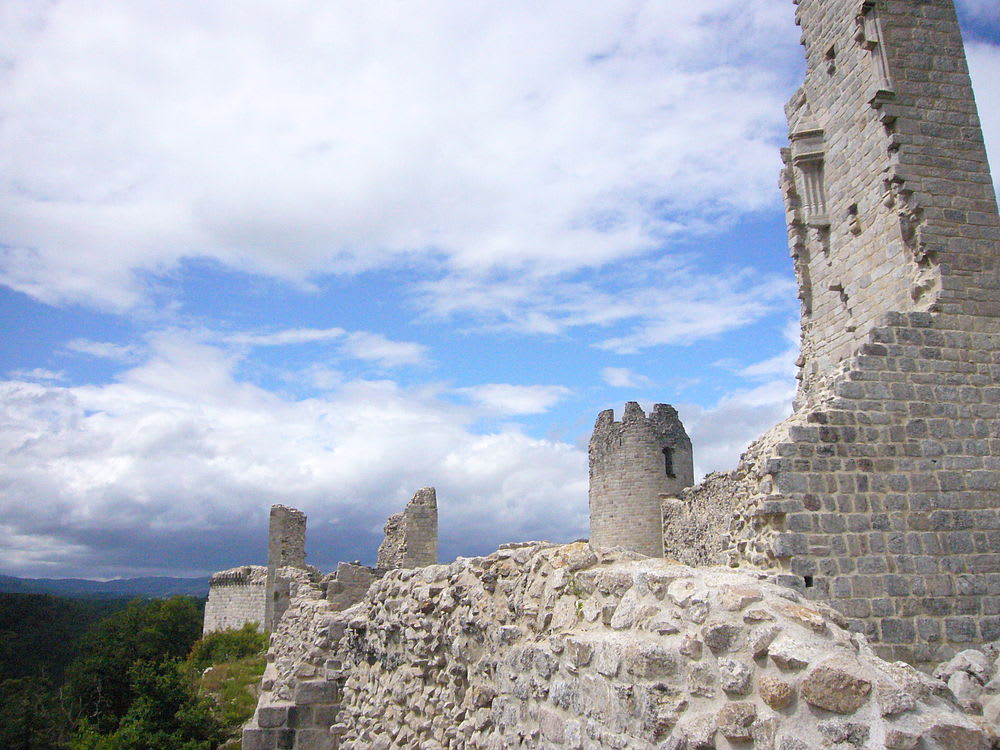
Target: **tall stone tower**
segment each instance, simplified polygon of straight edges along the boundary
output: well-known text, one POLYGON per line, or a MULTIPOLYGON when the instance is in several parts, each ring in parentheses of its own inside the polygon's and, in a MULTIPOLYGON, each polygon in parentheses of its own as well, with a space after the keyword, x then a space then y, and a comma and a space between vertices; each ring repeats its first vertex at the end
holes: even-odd
POLYGON ((676 494, 693 483, 693 458, 691 442, 674 408, 666 404, 656 404, 648 418, 637 402, 627 402, 621 422, 615 422, 613 410, 602 411, 598 417, 589 445, 589 493, 591 542, 604 546, 622 546, 653 557, 661 557, 663 553, 661 494, 676 494))
POLYGON ((782 153, 786 167, 782 177, 791 246, 802 304, 801 401, 814 402, 825 396, 838 365, 861 350, 872 328, 881 324, 886 313, 941 312, 996 317, 1000 311, 998 291, 997 217, 996 202, 952 0, 798 0, 796 14, 807 59, 806 81, 786 106, 790 144, 782 153))
POLYGON ((802 303, 800 385, 794 414, 749 447, 736 471, 715 475, 683 495, 684 506, 717 562, 769 570, 814 598, 829 601, 847 617, 850 627, 867 635, 883 658, 926 664, 941 662, 960 649, 1000 639, 1000 219, 952 0, 798 0, 795 7, 807 64, 804 84, 788 103, 789 139, 782 179, 791 247, 802 303))

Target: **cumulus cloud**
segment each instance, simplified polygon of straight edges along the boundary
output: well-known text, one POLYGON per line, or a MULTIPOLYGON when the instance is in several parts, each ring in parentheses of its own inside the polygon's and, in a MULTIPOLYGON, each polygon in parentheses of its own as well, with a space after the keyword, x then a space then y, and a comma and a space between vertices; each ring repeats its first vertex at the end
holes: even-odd
POLYGON ((651 381, 647 376, 638 375, 628 368, 610 367, 606 367, 601 370, 601 377, 606 384, 613 387, 626 388, 637 388, 651 385, 651 381))
POLYGON ((759 274, 751 269, 709 274, 697 269, 691 256, 676 256, 635 262, 602 272, 599 278, 556 279, 536 276, 490 277, 453 276, 421 285, 421 303, 430 318, 451 319, 461 314, 472 319, 482 328, 533 334, 560 334, 575 328, 592 327, 598 338, 596 346, 620 354, 630 354, 659 345, 685 344, 738 329, 790 304, 795 298, 795 285, 790 277, 759 274), (601 337, 603 332, 615 326, 624 326, 625 335, 601 337))
POLYGON ((181 8, 154 3, 95 4, 87 0, 19 5, 0 27, 0 228, 0 280, 47 303, 78 301, 122 310, 144 300, 143 279, 176 269, 181 258, 204 257, 233 268, 302 282, 319 273, 361 271, 403 261, 442 264, 447 273, 478 273, 491 268, 528 268, 554 272, 602 264, 659 247, 679 230, 702 229, 741 212, 775 204, 776 145, 783 135, 781 107, 800 59, 790 10, 767 0, 716 0, 660 6, 629 0, 593 4, 474 1, 413 6, 380 0, 358 4, 293 0, 280 6, 212 0, 181 8))
MULTIPOLYGON (((0 515, 19 551, 9 558, 8 571, 36 570, 41 559, 52 574, 125 575, 171 570, 190 574, 262 559, 268 505, 281 501, 301 507, 311 516, 310 545, 314 562, 330 566, 340 559, 372 559, 381 525, 419 486, 437 485, 441 504, 443 555, 483 552, 514 534, 570 539, 586 531, 586 457, 567 443, 531 438, 515 426, 484 434, 476 428, 476 409, 451 403, 437 387, 405 388, 389 380, 343 380, 321 397, 296 399, 272 393, 236 378, 239 356, 175 330, 150 337, 148 359, 122 373, 114 383, 97 386, 62 386, 11 380, 0 383, 0 480, 6 489, 0 504, 0 515)), ((522 411, 535 411, 559 396, 560 388, 511 389, 491 385, 496 403, 522 411)))
POLYGON ((458 389, 488 411, 508 415, 540 414, 545 412, 558 401, 571 393, 570 389, 562 386, 494 384, 458 389))

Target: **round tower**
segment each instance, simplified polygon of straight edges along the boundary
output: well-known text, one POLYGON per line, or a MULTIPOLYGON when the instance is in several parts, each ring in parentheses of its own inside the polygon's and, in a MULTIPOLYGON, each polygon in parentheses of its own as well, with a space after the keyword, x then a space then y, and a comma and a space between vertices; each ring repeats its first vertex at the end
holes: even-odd
POLYGON ((621 422, 615 421, 613 409, 599 413, 589 445, 589 471, 590 541, 601 546, 621 546, 655 558, 663 556, 663 537, 661 513, 661 494, 677 494, 680 490, 693 484, 693 456, 691 442, 674 408, 667 404, 656 404, 648 418, 637 402, 627 402, 621 422))

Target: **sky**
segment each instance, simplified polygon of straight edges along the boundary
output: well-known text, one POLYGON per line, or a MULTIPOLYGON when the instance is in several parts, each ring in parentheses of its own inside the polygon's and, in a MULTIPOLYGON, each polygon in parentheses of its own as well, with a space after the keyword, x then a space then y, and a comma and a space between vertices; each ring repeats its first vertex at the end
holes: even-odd
MULTIPOLYGON (((272 502, 297 506, 309 515, 308 561, 328 571, 341 559, 373 563, 383 523, 423 485, 438 489, 441 559, 487 553, 506 540, 570 541, 587 535, 587 443, 597 412, 629 402, 675 404, 693 441, 697 474, 729 470, 750 441, 791 412, 798 310, 777 179, 785 129, 782 105, 800 84, 804 66, 791 2, 748 0, 421 2, 311 0, 175 3, 164 0, 6 0, 0 14, 0 573, 35 577, 193 576, 266 559, 266 518, 272 502)), ((1000 165, 1000 6, 993 0, 959 0, 960 15, 991 162, 1000 165)))

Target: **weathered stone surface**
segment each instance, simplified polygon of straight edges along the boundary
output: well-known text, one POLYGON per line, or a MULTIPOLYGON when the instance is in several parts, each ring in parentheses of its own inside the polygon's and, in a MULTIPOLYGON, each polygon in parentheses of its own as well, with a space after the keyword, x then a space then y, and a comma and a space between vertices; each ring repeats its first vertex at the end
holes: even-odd
POLYGON ((867 700, 872 687, 871 682, 833 663, 819 665, 807 674, 800 687, 801 696, 809 704, 835 713, 844 714, 852 713, 862 706, 867 700))
POLYGON ((749 703, 734 703, 727 703, 719 712, 717 718, 719 731, 729 740, 738 741, 746 741, 752 739, 751 727, 757 717, 756 707, 749 703))
POLYGON ((619 546, 658 558, 663 555, 661 496, 672 496, 694 483, 692 450, 691 443, 674 408, 666 404, 656 404, 648 417, 636 402, 628 402, 620 422, 616 421, 612 410, 602 411, 597 419, 589 445, 589 494, 591 542, 608 547, 619 546))
POLYGON ((257 715, 247 728, 249 741, 272 750, 280 740, 323 750, 348 750, 434 748, 471 750, 509 745, 554 750, 658 750, 750 745, 761 748, 838 746, 851 747, 869 729, 869 743, 893 729, 941 725, 936 731, 949 742, 946 725, 969 728, 968 721, 929 686, 938 683, 906 666, 880 661, 861 636, 852 636, 828 618, 822 628, 805 627, 787 602, 808 606, 795 593, 746 573, 725 568, 694 569, 663 560, 639 559, 620 548, 534 543, 506 547, 487 557, 460 560, 451 564, 386 572, 352 608, 341 610, 303 583, 274 634, 257 715), (862 689, 865 684, 912 697, 905 727, 887 723, 862 689), (750 651, 758 630, 777 629, 773 643, 788 665, 798 653, 809 667, 783 669, 771 654, 755 661, 750 651), (770 615, 746 620, 747 608, 724 607, 722 591, 753 586, 761 595, 751 606, 770 615), (612 627, 613 613, 633 591, 640 602, 628 626, 612 627), (580 585, 557 579, 568 558, 591 558, 592 563, 573 572, 580 585), (696 603, 707 608, 707 620, 700 624, 683 615, 696 603), (676 623, 676 632, 654 634, 648 624, 658 620, 676 623), (810 686, 813 703, 795 699, 795 681, 810 686), (856 704, 857 711, 834 718, 816 707, 844 711, 856 704), (657 599, 647 582, 663 580, 662 597, 657 599), (605 615, 589 621, 583 614, 590 605, 605 615), (567 606, 573 616, 566 621, 553 616, 567 606), (720 649, 700 648, 705 634, 720 649))
POLYGON ((768 675, 762 675, 758 680, 758 691, 762 699, 767 705, 776 710, 781 710, 791 705, 795 695, 795 691, 789 683, 776 677, 768 675))

